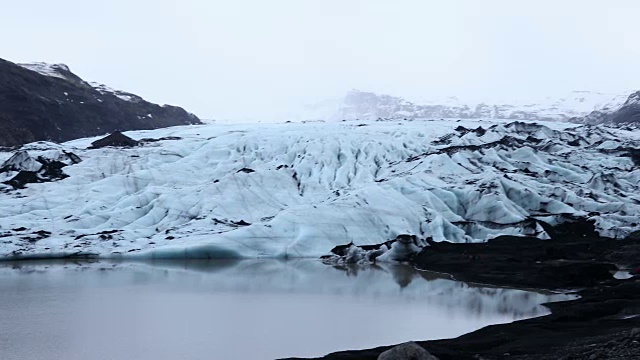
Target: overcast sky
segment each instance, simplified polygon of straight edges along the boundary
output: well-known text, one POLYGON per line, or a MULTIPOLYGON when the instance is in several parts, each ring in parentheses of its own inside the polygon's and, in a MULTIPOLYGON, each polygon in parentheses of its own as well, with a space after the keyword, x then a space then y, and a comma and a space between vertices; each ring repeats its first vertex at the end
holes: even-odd
POLYGON ((456 95, 461 98, 527 99, 579 90, 590 90, 615 93, 640 88, 640 28, 637 23, 640 1, 560 0, 553 1, 423 0, 142 0, 34 0, 4 2, 0 13, 1 57, 14 62, 40 61, 65 63, 82 78, 139 94, 151 101, 180 105, 204 118, 253 116, 300 103, 342 94, 352 88, 412 97, 456 95))

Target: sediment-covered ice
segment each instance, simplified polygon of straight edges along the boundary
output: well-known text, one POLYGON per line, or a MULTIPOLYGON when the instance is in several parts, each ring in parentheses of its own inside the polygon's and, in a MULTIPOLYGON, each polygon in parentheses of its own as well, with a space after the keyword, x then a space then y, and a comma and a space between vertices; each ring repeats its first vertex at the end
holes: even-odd
MULTIPOLYGON (((48 183, 30 184, 23 190, 0 184, 0 258, 95 254, 107 257, 199 258, 318 257, 327 254, 334 246, 343 244, 368 245, 384 243, 402 234, 415 235, 423 243, 426 238, 459 242, 480 241, 503 234, 521 234, 547 238, 546 233, 532 218, 554 219, 561 214, 594 218, 601 235, 621 237, 638 228, 640 209, 640 170, 632 153, 638 145, 633 135, 625 130, 550 123, 545 126, 522 121, 426 121, 226 125, 193 126, 125 133, 133 139, 165 138, 132 148, 86 149, 97 138, 83 139, 62 144, 36 143, 22 147, 33 158, 71 152, 83 161, 63 167, 66 179, 48 183)), ((7 181, 16 171, 0 173, 0 181, 7 181)), ((0 151, 0 164, 15 154, 0 151)))

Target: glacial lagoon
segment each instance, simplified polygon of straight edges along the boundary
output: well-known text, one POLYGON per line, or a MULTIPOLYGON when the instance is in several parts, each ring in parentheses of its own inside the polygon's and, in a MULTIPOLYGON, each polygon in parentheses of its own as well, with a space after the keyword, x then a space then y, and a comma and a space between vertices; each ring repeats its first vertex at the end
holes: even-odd
POLYGON ((539 304, 571 298, 567 295, 482 286, 452 280, 446 275, 417 271, 406 265, 330 266, 315 260, 235 260, 231 261, 143 262, 30 262, 0 263, 0 350, 3 360, 44 359, 270 359, 294 356, 311 357, 341 350, 367 348, 408 341, 455 337, 491 324, 502 323, 547 314, 548 310, 539 304))

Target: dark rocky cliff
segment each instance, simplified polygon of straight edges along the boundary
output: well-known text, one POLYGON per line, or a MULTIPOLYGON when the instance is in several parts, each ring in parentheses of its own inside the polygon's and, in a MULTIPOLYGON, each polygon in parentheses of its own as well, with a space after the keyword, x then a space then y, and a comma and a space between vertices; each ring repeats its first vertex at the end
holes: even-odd
POLYGON ((165 105, 161 106, 146 101, 135 95, 110 89, 104 86, 89 84, 74 74, 64 65, 35 64, 22 66, 5 60, 0 59, 0 146, 15 146, 34 141, 45 140, 60 142, 82 137, 93 136, 116 131, 151 129, 178 125, 197 124, 201 121, 194 115, 179 107, 165 105))

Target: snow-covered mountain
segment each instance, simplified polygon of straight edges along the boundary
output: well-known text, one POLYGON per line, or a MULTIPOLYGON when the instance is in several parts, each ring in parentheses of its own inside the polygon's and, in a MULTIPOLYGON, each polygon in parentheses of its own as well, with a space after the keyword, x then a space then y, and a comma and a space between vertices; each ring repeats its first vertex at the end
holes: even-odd
POLYGON ((45 76, 57 78, 83 86, 89 85, 99 93, 105 95, 115 96, 122 100, 130 102, 139 102, 144 101, 142 98, 134 94, 111 88, 104 84, 93 82, 86 82, 71 72, 68 66, 64 64, 52 64, 41 62, 34 62, 32 63, 21 63, 17 65, 45 76))
POLYGON ((624 102, 610 104, 609 106, 599 109, 593 111, 586 116, 572 119, 574 121, 579 123, 596 124, 600 123, 619 124, 634 124, 636 125, 640 123, 640 91, 637 91, 626 97, 624 102))
POLYGON ((429 119, 452 118, 477 119, 506 119, 563 121, 575 117, 584 116, 595 110, 612 108, 621 105, 626 99, 628 95, 612 94, 584 91, 575 91, 560 97, 548 97, 539 100, 506 102, 476 101, 464 101, 456 97, 446 97, 439 99, 419 99, 411 101, 404 98, 367 92, 352 90, 343 97, 326 100, 315 104, 306 106, 297 117, 302 120, 363 120, 416 118, 429 119))
POLYGON ((112 89, 102 84, 86 82, 76 75, 64 64, 52 64, 40 63, 18 64, 0 59, 0 146, 16 146, 38 140, 63 141, 120 130, 149 129, 171 126, 200 123, 199 119, 181 108, 167 105, 161 106, 146 101, 137 95, 112 89))
POLYGON ((528 122, 417 120, 413 121, 310 123, 191 126, 125 133, 141 144, 128 148, 89 148, 95 137, 58 144, 42 142, 22 146, 21 153, 0 152, 0 204, 0 257, 9 258, 93 255, 112 257, 173 258, 317 257, 329 254, 336 245, 373 245, 379 260, 393 260, 426 245, 426 240, 463 242, 484 240, 503 234, 522 234, 546 238, 547 234, 538 221, 554 224, 573 216, 592 218, 600 235, 620 237, 640 228, 640 157, 638 133, 601 126, 582 126, 553 122, 544 126, 528 122), (37 178, 46 164, 54 164, 62 176, 51 178, 37 178), (10 181, 24 173, 36 176, 21 189, 10 181))

